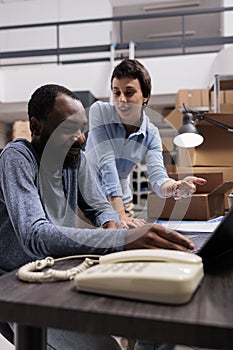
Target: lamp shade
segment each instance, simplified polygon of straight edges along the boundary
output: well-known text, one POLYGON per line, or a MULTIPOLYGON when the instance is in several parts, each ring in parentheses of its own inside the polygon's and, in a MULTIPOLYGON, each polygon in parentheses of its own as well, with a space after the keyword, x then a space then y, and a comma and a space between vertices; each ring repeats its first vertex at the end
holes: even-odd
POLYGON ((193 117, 191 113, 185 113, 183 117, 183 126, 178 130, 178 134, 174 139, 173 141, 176 146, 187 148, 196 147, 203 143, 204 139, 198 132, 196 128, 193 123, 192 117, 193 117))

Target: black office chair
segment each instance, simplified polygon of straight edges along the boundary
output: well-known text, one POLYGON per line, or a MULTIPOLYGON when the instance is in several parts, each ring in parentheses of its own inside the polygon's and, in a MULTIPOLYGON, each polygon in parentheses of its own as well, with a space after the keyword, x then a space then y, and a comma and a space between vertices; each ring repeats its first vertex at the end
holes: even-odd
POLYGON ((13 331, 7 322, 0 322, 0 335, 1 333, 3 337, 7 339, 10 343, 14 345, 14 333, 13 331))

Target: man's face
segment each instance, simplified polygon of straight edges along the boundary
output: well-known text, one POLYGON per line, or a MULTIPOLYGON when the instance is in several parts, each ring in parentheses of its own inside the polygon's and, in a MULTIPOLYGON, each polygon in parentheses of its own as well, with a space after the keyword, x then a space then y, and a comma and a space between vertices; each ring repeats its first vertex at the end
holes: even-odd
POLYGON ((85 137, 83 133, 85 127, 87 123, 87 120, 84 108, 81 102, 64 94, 60 93, 56 98, 53 110, 48 115, 45 120, 42 121, 42 126, 40 134, 40 143, 44 146, 51 148, 50 154, 53 154, 55 158, 60 157, 64 160, 65 158, 70 159, 74 157, 80 150, 85 142, 85 137))

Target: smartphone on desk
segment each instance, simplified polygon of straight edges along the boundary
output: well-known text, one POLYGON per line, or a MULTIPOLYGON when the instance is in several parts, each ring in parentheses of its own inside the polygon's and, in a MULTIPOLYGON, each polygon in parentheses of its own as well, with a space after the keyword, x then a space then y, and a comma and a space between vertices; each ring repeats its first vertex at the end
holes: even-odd
POLYGON ((199 285, 204 275, 203 268, 202 259, 198 256, 192 253, 172 250, 146 250, 140 249, 138 250, 125 251, 109 254, 101 257, 98 264, 77 275, 74 280, 77 290, 87 292, 140 300, 176 304, 180 304, 188 302, 199 285))

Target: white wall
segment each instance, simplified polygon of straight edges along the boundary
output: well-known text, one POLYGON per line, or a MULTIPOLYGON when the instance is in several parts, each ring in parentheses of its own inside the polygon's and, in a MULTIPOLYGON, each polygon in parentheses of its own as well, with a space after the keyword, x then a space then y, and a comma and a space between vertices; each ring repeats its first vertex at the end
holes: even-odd
POLYGON ((98 1, 94 0, 44 0, 23 1, 12 2, 0 2, 0 20, 1 26, 10 25, 25 24, 40 23, 56 21, 63 21, 85 19, 93 18, 110 17, 112 16, 112 9, 109 0, 102 0, 98 1))
MULTIPOLYGON (((29 67, 18 69, 9 69, 1 73, 5 81, 4 86, 5 96, 2 96, 2 101, 7 102, 18 102, 27 100, 33 91, 40 85, 50 83, 56 83, 64 85, 73 90, 90 90, 97 98, 110 96, 110 78, 111 68, 110 63, 102 62, 89 64, 89 63, 64 66, 47 66, 29 67)), ((210 69, 215 59, 216 54, 203 54, 194 56, 190 55, 186 57, 177 57, 149 59, 140 60, 150 71, 152 78, 152 94, 175 94, 179 89, 200 88, 206 88, 209 80, 210 69)))
MULTIPOLYGON (((26 7, 24 1, 9 3, 0 3, 0 20, 1 26, 54 22, 106 17, 112 17, 112 9, 108 0, 101 0, 101 7, 99 1, 87 0, 83 1, 79 0, 36 0, 26 2, 26 7)), ((9 51, 39 49, 56 48, 56 27, 34 28, 0 31, 0 47, 2 51, 9 51)), ((60 27, 60 47, 64 47, 107 44, 111 42, 112 26, 112 22, 101 22, 103 23, 89 24, 68 25, 60 27)), ((41 58, 41 62, 47 59, 41 58)))
MULTIPOLYGON (((230 12, 225 12, 224 15, 223 28, 223 32, 225 36, 233 36, 233 11, 228 11, 230 12)), ((223 2, 223 6, 226 7, 232 7, 233 5, 233 0, 224 0, 223 2)))
POLYGON ((5 92, 5 98, 4 102, 18 102, 28 100, 28 98, 34 90, 42 84, 53 83, 61 84, 66 86, 73 90, 89 90, 96 96, 108 96, 109 92, 108 84, 106 83, 109 79, 110 71, 110 64, 100 63, 87 64, 89 63, 64 66, 56 66, 58 65, 50 66, 28 67, 21 69, 11 69, 4 72, 5 82, 4 86, 5 92))
POLYGON ((215 74, 224 75, 232 75, 233 77, 233 63, 232 65, 233 59, 233 46, 231 45, 232 46, 227 46, 224 50, 220 51, 213 63, 212 67, 211 68, 211 77, 214 77, 215 74))
POLYGON ((180 89, 190 89, 207 88, 211 65, 212 65, 215 59, 217 54, 210 54, 192 55, 184 56, 180 56, 144 59, 142 61, 151 73, 153 86, 152 93, 155 94, 174 94, 180 89))
MULTIPOLYGON (((22 102, 27 101, 32 92, 40 85, 48 83, 55 83, 62 84, 73 90, 89 90, 98 98, 110 96, 109 81, 112 68, 108 62, 69 65, 40 65, 7 68, 0 71, 0 102, 22 102)), ((229 74, 233 74, 232 56, 233 52, 232 46, 219 53, 155 58, 141 59, 152 75, 153 95, 160 95, 174 94, 180 89, 206 88, 216 73, 223 74, 223 70, 229 74)), ((111 17, 112 12, 109 0, 101 0, 101 7, 99 1, 91 0, 35 0, 27 2, 27 10, 25 11, 25 1, 9 3, 0 3, 0 21, 1 25, 52 21, 99 17, 111 17)), ((82 39, 87 44, 108 42, 111 30, 111 23, 106 24, 105 28, 100 26, 94 32, 87 26, 82 28, 81 39, 74 35, 70 34, 74 28, 65 28, 65 34, 71 46, 77 42, 81 44, 82 39)), ((228 15, 224 30, 229 34, 233 29, 233 20, 228 15)), ((40 45, 34 32, 31 41, 35 45, 40 45)), ((3 39, 0 45, 11 45, 12 41, 3 39)), ((232 6, 233 0, 225 0, 226 6, 232 6)), ((52 36, 51 32, 47 37, 48 43, 52 36)))

